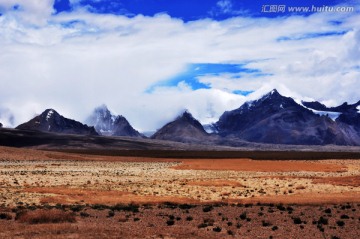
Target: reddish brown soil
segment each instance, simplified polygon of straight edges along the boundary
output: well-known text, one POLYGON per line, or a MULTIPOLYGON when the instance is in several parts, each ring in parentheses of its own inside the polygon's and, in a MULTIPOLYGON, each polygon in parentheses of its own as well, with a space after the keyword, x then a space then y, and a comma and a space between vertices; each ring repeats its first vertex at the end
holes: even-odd
POLYGON ((278 203, 289 204, 308 205, 315 204, 313 205, 328 204, 333 204, 346 202, 350 202, 359 203, 360 201, 360 192, 345 192, 343 193, 306 193, 290 195, 286 195, 266 196, 249 198, 237 200, 233 200, 229 199, 228 202, 231 203, 278 203))
POLYGON ((268 172, 286 172, 295 171, 328 172, 337 172, 346 171, 346 166, 339 165, 320 162, 290 161, 278 161, 262 160, 240 159, 198 159, 189 159, 182 161, 181 165, 173 167, 174 169, 189 170, 224 170, 245 171, 268 172))
POLYGON ((360 187, 360 176, 346 176, 344 177, 331 177, 319 178, 313 179, 313 182, 316 183, 333 184, 331 185, 347 186, 360 187))
POLYGON ((191 159, 102 156, 51 152, 46 151, 0 147, 0 238, 265 238, 320 238, 358 238, 360 229, 360 162, 355 160, 299 161, 289 161, 237 159, 191 159), (22 210, 35 210, 32 215, 48 215, 42 211, 36 214, 36 210, 54 206, 70 213, 73 209, 77 222, 34 224, 15 220, 22 210), (139 207, 139 211, 117 211, 113 206, 118 203, 133 204, 148 204, 139 207), (194 207, 187 205, 181 207, 170 203, 195 204, 194 207), (288 204, 286 206, 270 205, 278 203, 288 204), (240 203, 240 205, 228 205, 223 203, 240 203), (255 206, 255 202, 264 204, 255 206))
MULTIPOLYGON (((321 206, 276 205, 224 205, 216 204, 212 206, 195 205, 181 209, 180 206, 168 204, 140 206, 138 211, 134 212, 105 208, 93 209, 89 207, 81 208, 74 207, 76 222, 72 223, 47 223, 35 224, 23 223, 15 219, 15 212, 21 213, 21 209, 14 209, 14 212, 5 212, 13 218, 9 220, 0 220, 0 238, 7 238, 185 238, 198 238, 202 239, 229 238, 274 238, 315 239, 331 238, 352 239, 357 239, 360 228, 359 218, 360 204, 349 204, 325 204, 321 206)), ((65 207, 66 214, 71 212, 70 207, 65 207)))

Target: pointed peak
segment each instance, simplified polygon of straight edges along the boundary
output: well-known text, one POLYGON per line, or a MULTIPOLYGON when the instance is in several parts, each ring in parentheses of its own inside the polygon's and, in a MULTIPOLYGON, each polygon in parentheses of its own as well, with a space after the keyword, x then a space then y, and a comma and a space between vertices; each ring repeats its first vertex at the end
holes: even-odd
POLYGON ((42 115, 46 115, 46 117, 50 117, 55 114, 55 115, 59 115, 59 113, 55 110, 51 108, 48 109, 47 109, 42 113, 40 114, 42 115))
POLYGON ((278 89, 274 89, 267 94, 265 95, 270 95, 271 96, 276 95, 277 96, 281 96, 281 94, 276 90, 278 89))
POLYGON ((180 115, 183 117, 190 117, 188 116, 193 117, 189 110, 185 109, 187 110, 183 110, 185 111, 180 115))
POLYGON ((108 106, 107 108, 106 104, 101 104, 101 105, 95 108, 95 110, 100 111, 109 111, 108 106))

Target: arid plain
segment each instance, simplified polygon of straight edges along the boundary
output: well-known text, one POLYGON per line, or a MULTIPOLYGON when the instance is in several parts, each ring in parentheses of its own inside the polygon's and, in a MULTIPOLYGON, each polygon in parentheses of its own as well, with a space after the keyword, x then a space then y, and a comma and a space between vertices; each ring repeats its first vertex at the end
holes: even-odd
POLYGON ((201 159, 171 158, 159 158, 89 155, 4 147, 0 147, 0 219, 0 238, 181 238, 349 238, 357 238, 360 228, 360 160, 352 159, 302 160, 252 160, 248 158, 201 159))

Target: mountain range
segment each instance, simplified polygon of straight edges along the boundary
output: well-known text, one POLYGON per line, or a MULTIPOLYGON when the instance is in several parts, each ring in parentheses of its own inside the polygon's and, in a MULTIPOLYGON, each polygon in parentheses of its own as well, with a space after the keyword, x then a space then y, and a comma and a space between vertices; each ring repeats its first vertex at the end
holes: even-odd
POLYGON ((273 90, 261 98, 257 100, 244 103, 241 107, 232 111, 225 112, 215 124, 218 134, 223 137, 231 136, 252 142, 283 144, 325 145, 326 144, 349 145, 360 145, 360 131, 357 127, 357 122, 360 118, 360 114, 354 111, 349 112, 345 111, 334 121, 329 116, 318 114, 312 110, 311 105, 307 104, 308 107, 296 103, 294 99, 280 95, 277 90, 273 90))
POLYGON ((109 110, 106 105, 102 105, 96 108, 95 108, 93 112, 85 122, 89 125, 93 125, 98 133, 102 135, 109 136, 120 136, 141 137, 145 137, 133 128, 124 116, 120 115, 116 116, 112 114, 109 110))
MULTIPOLYGON (((354 104, 345 103, 336 107, 328 107, 316 101, 310 102, 303 101, 299 103, 290 97, 283 96, 275 89, 257 100, 246 102, 238 108, 233 110, 224 112, 216 123, 204 126, 187 111, 184 112, 175 119, 162 127, 152 135, 150 139, 217 145, 237 145, 241 142, 299 145, 360 145, 360 101, 354 104)), ((144 136, 132 127, 125 117, 120 115, 116 116, 112 114, 106 106, 102 105, 96 108, 86 121, 88 125, 63 117, 54 110, 48 109, 28 122, 18 126, 17 129, 35 130, 39 131, 74 134, 114 136, 127 136, 140 138, 144 136)))
POLYGON ((16 129, 25 130, 30 130, 46 132, 60 133, 69 134, 92 135, 98 135, 94 127, 90 127, 79 122, 71 119, 66 118, 61 115, 56 111, 52 109, 46 109, 44 112, 27 122, 20 125, 16 127, 16 129))
POLYGON ((193 117, 190 112, 186 111, 178 117, 173 121, 168 123, 158 130, 155 134, 150 137, 156 139, 176 141, 183 142, 190 142, 201 141, 205 139, 210 135, 206 132, 200 122, 193 117))

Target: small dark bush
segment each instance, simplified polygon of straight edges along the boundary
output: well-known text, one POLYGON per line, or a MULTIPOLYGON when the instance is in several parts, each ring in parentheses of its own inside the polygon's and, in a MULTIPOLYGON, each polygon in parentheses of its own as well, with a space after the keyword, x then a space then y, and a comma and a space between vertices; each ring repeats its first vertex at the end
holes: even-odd
POLYGON ((169 220, 166 222, 168 226, 171 226, 175 224, 175 221, 173 220, 169 220))
POLYGON ((332 236, 331 239, 340 239, 340 238, 336 236, 332 236))
POLYGON ((214 227, 213 230, 215 232, 221 232, 222 229, 218 226, 216 227, 214 227))
POLYGON ((277 226, 273 226, 272 229, 274 231, 278 230, 278 227, 277 226))
POLYGON ((100 204, 95 204, 91 206, 92 209, 99 210, 103 210, 108 208, 108 206, 100 204))
POLYGON ((332 214, 330 213, 332 212, 330 208, 327 208, 324 212, 328 214, 332 214))
POLYGON ((340 220, 339 220, 336 222, 338 226, 343 227, 345 224, 345 222, 340 220))
POLYGON ((135 221, 140 221, 140 218, 135 217, 133 220, 133 221, 137 222, 135 221))
POLYGON ((80 212, 80 216, 83 217, 88 217, 91 215, 85 212, 80 212))
POLYGON ((76 212, 80 212, 83 208, 85 206, 79 205, 71 205, 70 208, 71 211, 76 212))
POLYGON ((302 222, 300 218, 298 217, 294 218, 293 219, 294 224, 301 224, 302 222))
POLYGON ((164 204, 166 208, 175 209, 179 206, 178 205, 174 203, 170 202, 164 202, 164 204))
POLYGON ((267 227, 272 225, 270 222, 266 221, 263 220, 262 222, 262 226, 265 227, 267 227))
POLYGON ((282 205, 281 204, 277 206, 277 209, 281 211, 285 211, 287 209, 282 205))
POLYGON ((196 207, 195 205, 184 204, 180 204, 179 207, 181 209, 190 209, 196 207))
POLYGON ((236 226, 238 229, 241 228, 242 224, 238 223, 236 226))
POLYGON ((228 227, 229 226, 232 226, 234 224, 231 222, 227 222, 228 227))
POLYGON ((328 219, 323 217, 320 217, 318 221, 318 223, 324 225, 328 225, 328 219))
POLYGON ((204 223, 205 223, 209 226, 213 226, 214 222, 215 222, 214 219, 212 219, 206 218, 208 219, 204 219, 204 223))
POLYGON ((108 216, 106 217, 114 217, 115 216, 115 212, 111 210, 108 212, 108 216))
POLYGON ((204 206, 203 208, 203 212, 209 212, 213 210, 213 207, 211 206, 204 206))
POLYGON ((123 204, 117 204, 115 205, 110 208, 114 211, 127 211, 135 213, 139 212, 139 205, 131 204, 127 205, 123 204))
POLYGON ((243 220, 245 220, 247 218, 247 214, 248 213, 244 212, 240 215, 240 219, 243 220))
POLYGON ((340 218, 343 219, 349 219, 349 216, 344 214, 343 216, 342 214, 340 218))
POLYGON ((198 228, 205 228, 209 226, 205 223, 202 223, 198 225, 198 228))
POLYGON ((12 216, 10 214, 6 213, 0 213, 0 219, 5 220, 11 220, 12 218, 12 216))
POLYGON ((227 231, 228 235, 234 235, 234 232, 230 230, 227 231))
POLYGON ((186 221, 192 221, 193 219, 193 217, 192 216, 188 216, 187 218, 186 216, 186 221))

